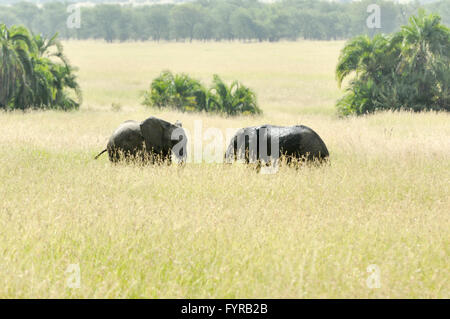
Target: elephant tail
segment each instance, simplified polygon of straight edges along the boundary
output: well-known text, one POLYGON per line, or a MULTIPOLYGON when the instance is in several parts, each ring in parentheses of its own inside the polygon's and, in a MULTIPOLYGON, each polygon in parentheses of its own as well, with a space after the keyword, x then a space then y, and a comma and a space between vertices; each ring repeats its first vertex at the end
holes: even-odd
POLYGON ((98 159, 101 155, 107 151, 107 149, 105 149, 102 151, 94 158, 95 160, 98 159))

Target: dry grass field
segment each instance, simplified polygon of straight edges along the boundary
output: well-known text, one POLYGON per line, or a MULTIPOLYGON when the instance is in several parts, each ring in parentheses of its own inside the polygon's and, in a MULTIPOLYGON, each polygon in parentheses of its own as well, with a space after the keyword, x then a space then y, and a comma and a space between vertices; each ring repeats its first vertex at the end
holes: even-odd
POLYGON ((84 104, 78 112, 16 112, 0 114, 0 297, 39 298, 181 298, 220 297, 357 298, 450 298, 450 115, 443 113, 380 113, 366 117, 339 119, 335 113, 334 102, 341 94, 334 79, 334 69, 342 42, 252 43, 138 43, 110 44, 89 41, 65 43, 66 52, 72 63, 80 68, 79 75, 84 95, 84 104), (268 123, 282 125, 303 124, 311 127, 323 138, 330 152, 330 165, 294 169, 283 167, 275 175, 262 175, 240 164, 187 163, 185 167, 168 166, 111 165, 106 156, 94 162, 93 157, 104 148, 111 132, 126 119, 143 120, 151 114, 172 121, 181 120, 184 127, 193 132, 195 120, 201 120, 204 133, 210 127, 222 129, 268 123), (255 90, 264 116, 229 118, 213 115, 153 110, 140 106, 141 91, 148 88, 150 81, 164 69, 189 73, 208 84, 215 72, 228 81, 238 79, 255 90), (73 273, 67 270, 72 263, 80 269, 79 285, 73 286, 73 273), (368 273, 368 265, 376 265, 377 273, 368 273), (111 107, 112 103, 121 106, 120 111, 111 107))

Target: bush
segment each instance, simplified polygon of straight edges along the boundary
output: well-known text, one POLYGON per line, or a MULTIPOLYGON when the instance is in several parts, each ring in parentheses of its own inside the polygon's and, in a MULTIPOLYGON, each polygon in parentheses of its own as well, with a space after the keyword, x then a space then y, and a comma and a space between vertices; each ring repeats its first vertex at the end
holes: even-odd
POLYGON ((245 114, 260 114, 262 110, 258 109, 255 92, 236 81, 229 86, 224 83, 218 75, 214 75, 212 86, 208 89, 197 80, 192 78, 186 74, 173 74, 169 71, 163 71, 157 78, 152 81, 150 91, 144 92, 144 98, 143 105, 161 108, 167 107, 176 109, 182 111, 202 111, 216 113, 221 113, 230 115, 245 114))
POLYGON ((169 71, 164 71, 152 82, 150 92, 145 92, 143 104, 149 106, 153 106, 161 108, 168 107, 183 111, 204 110, 206 106, 206 90, 199 81, 192 78, 185 74, 178 74, 174 75, 169 71))
POLYGON ((225 113, 229 115, 233 115, 242 114, 246 115, 255 114, 260 114, 262 113, 257 104, 255 92, 236 81, 234 81, 228 88, 218 75, 214 75, 213 84, 208 93, 207 110, 210 112, 214 112, 225 113))
POLYGON ((344 115, 355 114, 359 115, 385 109, 396 110, 406 109, 414 111, 433 110, 439 110, 450 111, 450 29, 440 23, 441 19, 438 15, 426 15, 424 11, 420 11, 418 15, 411 17, 409 25, 403 26, 399 32, 389 36, 377 35, 371 39, 367 36, 360 36, 350 41, 342 50, 336 70, 336 74, 339 85, 349 74, 356 74, 350 82, 346 95, 337 102, 337 107, 340 114, 344 115))

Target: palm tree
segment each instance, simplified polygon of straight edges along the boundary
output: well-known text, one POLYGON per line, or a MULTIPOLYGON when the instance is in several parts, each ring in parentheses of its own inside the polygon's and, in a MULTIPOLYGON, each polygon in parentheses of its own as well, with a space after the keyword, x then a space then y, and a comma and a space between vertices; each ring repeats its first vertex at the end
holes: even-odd
POLYGON ((347 115, 353 112, 357 114, 362 114, 371 112, 384 106, 377 102, 377 98, 389 89, 395 75, 395 68, 398 63, 400 52, 398 42, 400 41, 394 36, 389 36, 378 34, 371 39, 366 35, 359 36, 350 41, 341 52, 336 70, 336 77, 340 88, 343 80, 351 74, 355 72, 355 77, 351 80, 345 96, 337 102, 337 106, 342 114, 347 115))
POLYGON ((443 56, 450 59, 450 29, 441 23, 441 17, 434 14, 426 15, 424 10, 420 10, 418 15, 410 17, 410 24, 402 27, 401 34, 403 38, 402 55, 409 63, 411 67, 417 69, 431 61, 436 57, 443 56))
POLYGON ((61 43, 57 39, 57 34, 48 40, 39 35, 32 36, 28 30, 21 26, 14 26, 8 29, 4 24, 0 24, 0 108, 14 108, 25 109, 31 107, 55 107, 65 109, 77 108, 81 102, 81 92, 74 74, 74 69, 68 62, 63 52, 61 43), (73 99, 67 89, 72 90, 77 99, 73 99))
POLYGON ((254 92, 236 81, 229 87, 221 80, 219 76, 214 75, 213 84, 209 90, 204 87, 201 82, 183 73, 174 75, 169 71, 163 71, 160 76, 152 81, 150 92, 144 92, 144 99, 143 104, 148 106, 165 107, 172 107, 184 111, 201 111, 221 113, 225 113, 230 115, 243 114, 260 114, 261 110, 258 108, 254 92))
POLYGON ((398 62, 398 47, 395 41, 391 42, 392 38, 381 34, 377 34, 371 39, 366 35, 358 36, 348 43, 341 52, 336 70, 336 77, 340 88, 344 79, 354 71, 356 74, 356 78, 366 82, 370 78, 376 83, 380 83, 385 75, 391 73, 392 69, 398 62))
POLYGON ((29 95, 30 91, 27 80, 33 76, 33 70, 30 53, 33 49, 33 45, 30 34, 26 28, 19 26, 14 26, 9 29, 4 24, 0 24, 0 108, 6 108, 12 105, 24 107, 20 103, 27 102, 25 97, 29 95), (20 99, 14 98, 21 92, 20 99))
POLYGON ((143 104, 148 106, 165 107, 172 107, 182 111, 190 111, 197 110, 201 111, 206 109, 206 90, 202 84, 197 80, 184 73, 174 75, 171 71, 165 70, 157 78, 152 81, 150 92, 145 92, 143 104))
POLYGON ((403 26, 399 34, 402 40, 401 51, 401 62, 398 68, 409 75, 415 74, 417 90, 417 102, 423 104, 429 103, 433 98, 436 87, 443 86, 436 82, 443 78, 440 75, 443 66, 449 72, 448 66, 450 61, 450 29, 440 23, 442 18, 434 14, 426 15, 424 10, 420 10, 417 16, 412 16, 409 20, 409 25, 403 26))
POLYGON ((373 112, 378 109, 410 109, 417 111, 428 109, 450 109, 449 79, 450 69, 450 29, 440 24, 440 17, 432 14, 428 16, 421 10, 418 15, 411 17, 409 25, 402 27, 401 31, 389 36, 377 35, 371 39, 366 36, 359 36, 348 43, 341 52, 336 70, 336 78, 340 87, 345 78, 355 72, 355 77, 351 80, 345 96, 337 102, 338 110, 344 114, 373 112))
POLYGON ((215 112, 222 112, 230 115, 245 114, 258 114, 262 113, 257 104, 255 93, 248 88, 236 81, 235 81, 228 87, 218 75, 214 75, 213 84, 208 95, 207 110, 215 112))
POLYGON ((172 95, 172 104, 177 108, 183 111, 187 111, 200 110, 204 109, 206 103, 205 98, 206 96, 202 84, 198 80, 191 78, 188 74, 181 73, 173 76, 172 83, 171 91, 172 95))
POLYGON ((61 108, 65 110, 76 108, 81 104, 82 97, 80 88, 77 82, 77 79, 74 73, 76 69, 70 65, 67 58, 64 54, 62 45, 57 38, 59 34, 55 34, 52 38, 47 39, 39 35, 33 37, 36 49, 36 55, 34 59, 35 72, 34 87, 36 93, 35 106, 47 106, 61 108), (67 89, 71 89, 78 100, 72 99, 67 93, 67 89))

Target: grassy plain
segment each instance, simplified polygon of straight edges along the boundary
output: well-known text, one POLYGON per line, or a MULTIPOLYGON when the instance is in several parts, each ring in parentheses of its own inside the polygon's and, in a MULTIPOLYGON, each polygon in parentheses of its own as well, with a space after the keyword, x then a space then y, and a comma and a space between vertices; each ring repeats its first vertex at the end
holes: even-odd
POLYGON ((85 101, 79 112, 56 112, 0 113, 0 297, 76 297, 127 298, 198 297, 379 298, 450 298, 450 249, 450 115, 443 113, 381 113, 365 117, 341 119, 335 115, 334 102, 342 93, 336 86, 333 73, 342 42, 253 43, 136 43, 112 44, 85 41, 65 43, 66 52, 73 64, 77 64, 85 101), (203 132, 212 127, 218 128, 225 134, 226 129, 265 123, 282 125, 303 124, 311 127, 322 136, 330 151, 331 164, 320 168, 307 167, 297 170, 284 167, 275 175, 261 175, 241 165, 199 164, 189 163, 184 168, 159 166, 111 165, 106 156, 94 162, 93 156, 105 147, 107 139, 116 126, 127 119, 143 119, 153 115, 172 121, 179 120, 193 133, 195 120, 202 120, 203 132), (255 90, 264 113, 261 117, 228 118, 212 115, 153 110, 140 106, 140 93, 162 69, 189 73, 209 84, 215 72, 228 81, 238 79, 255 90), (68 288, 71 273, 65 272, 71 263, 79 265, 81 273, 80 288, 68 288), (378 282, 367 270, 368 265, 377 265, 379 272, 379 288, 369 288, 378 282), (113 110, 112 103, 120 105, 120 110, 113 110))

